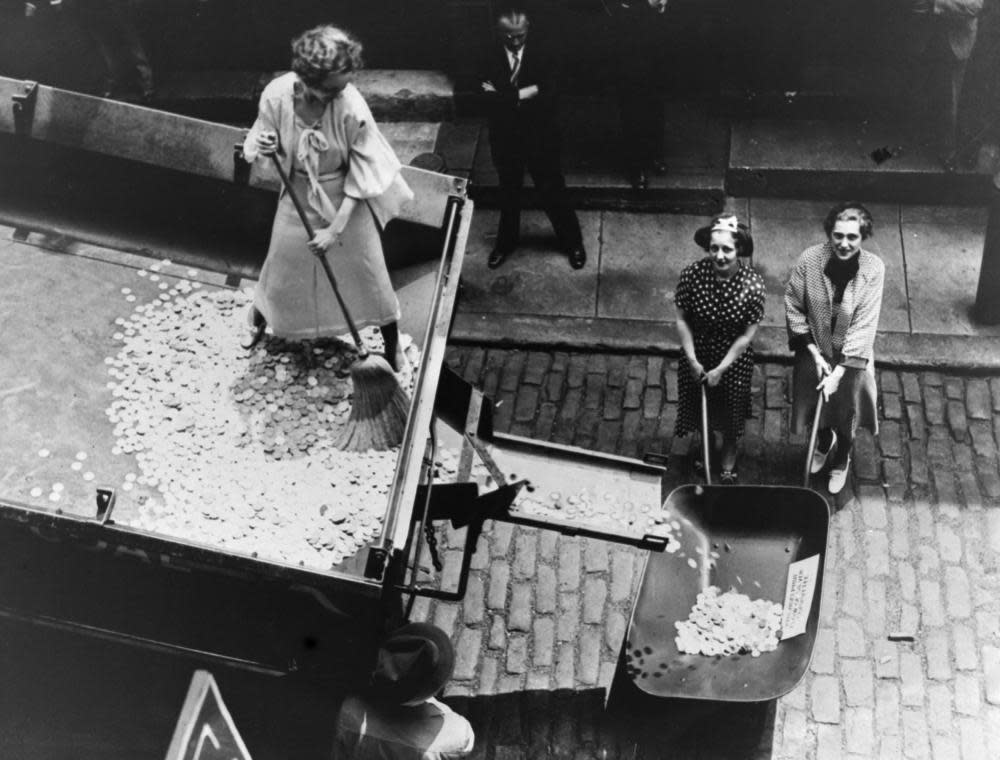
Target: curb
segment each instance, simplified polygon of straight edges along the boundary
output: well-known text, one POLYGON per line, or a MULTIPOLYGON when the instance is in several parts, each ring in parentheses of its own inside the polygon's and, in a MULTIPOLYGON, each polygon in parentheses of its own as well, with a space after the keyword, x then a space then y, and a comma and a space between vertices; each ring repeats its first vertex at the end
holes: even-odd
MULTIPOLYGON (((681 350, 674 322, 609 318, 589 318, 487 313, 463 310, 460 305, 449 338, 449 343, 512 348, 619 353, 645 353, 680 356, 681 350)), ((919 370, 991 375, 1000 374, 1000 337, 880 333, 875 342, 876 365, 883 369, 919 370)), ((793 357, 787 347, 785 328, 763 326, 758 331, 754 346, 759 362, 791 364, 793 357)))

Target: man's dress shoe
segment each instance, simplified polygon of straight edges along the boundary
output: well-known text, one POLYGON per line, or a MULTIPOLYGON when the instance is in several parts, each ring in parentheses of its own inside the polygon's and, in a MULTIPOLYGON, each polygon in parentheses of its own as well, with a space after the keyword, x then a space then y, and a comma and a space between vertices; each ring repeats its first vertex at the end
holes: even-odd
POLYGON ((648 188, 648 177, 645 170, 638 170, 630 174, 629 179, 632 188, 636 190, 644 190, 648 188))
POLYGON ((487 264, 490 269, 495 269, 502 265, 508 254, 498 249, 493 249, 490 254, 488 259, 487 264))
POLYGON ((573 269, 579 269, 583 268, 586 262, 586 252, 582 245, 572 249, 569 254, 569 260, 573 269))

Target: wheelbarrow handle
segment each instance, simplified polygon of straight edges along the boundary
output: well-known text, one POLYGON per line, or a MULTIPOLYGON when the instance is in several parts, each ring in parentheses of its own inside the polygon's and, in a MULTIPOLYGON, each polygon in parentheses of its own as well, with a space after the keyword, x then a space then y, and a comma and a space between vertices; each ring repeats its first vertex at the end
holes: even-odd
POLYGON ((705 380, 700 381, 701 397, 702 444, 703 459, 706 484, 711 486, 710 447, 710 439, 708 405, 708 401, 705 380))
POLYGON ((811 469, 811 465, 817 442, 819 427, 824 401, 824 395, 822 390, 819 390, 812 426, 807 454, 804 467, 804 476, 803 483, 805 488, 810 487, 811 469))

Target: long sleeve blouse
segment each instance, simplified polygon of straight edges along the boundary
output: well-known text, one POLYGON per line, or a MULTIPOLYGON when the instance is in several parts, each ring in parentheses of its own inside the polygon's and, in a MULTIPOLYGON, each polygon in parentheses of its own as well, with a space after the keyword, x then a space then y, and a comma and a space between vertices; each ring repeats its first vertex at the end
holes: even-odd
POLYGON ((875 339, 882 301, 885 268, 880 258, 871 252, 860 250, 858 274, 846 285, 842 301, 834 304, 834 286, 823 270, 833 251, 829 242, 809 248, 802 253, 793 269, 785 290, 785 310, 790 349, 796 350, 814 342, 826 357, 842 354, 841 364, 848 368, 863 369, 873 367, 875 339))
MULTIPOLYGON (((347 157, 344 186, 345 195, 368 202, 379 221, 383 225, 399 214, 400 205, 412 198, 412 193, 400 173, 401 165, 393 150, 379 129, 364 98, 353 84, 349 84, 331 103, 333 134, 329 136, 347 157)), ((246 161, 253 162, 260 156, 255 139, 263 130, 276 131, 279 139, 279 159, 285 172, 290 174, 297 146, 294 101, 297 76, 293 71, 275 78, 265 88, 260 99, 258 115, 245 140, 243 150, 246 161)))

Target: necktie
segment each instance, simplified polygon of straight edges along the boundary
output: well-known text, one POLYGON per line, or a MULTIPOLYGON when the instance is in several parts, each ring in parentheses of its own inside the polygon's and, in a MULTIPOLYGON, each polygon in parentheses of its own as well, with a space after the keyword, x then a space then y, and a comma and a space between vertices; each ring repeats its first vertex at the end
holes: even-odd
POLYGON ((517 85, 517 80, 519 75, 521 64, 521 54, 519 53, 513 53, 514 59, 510 77, 510 83, 515 86, 517 85))

